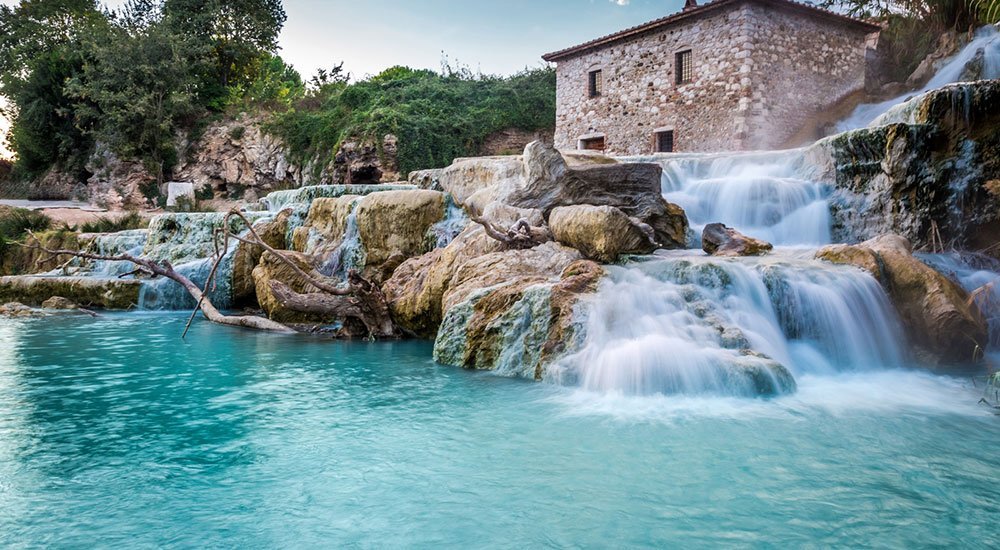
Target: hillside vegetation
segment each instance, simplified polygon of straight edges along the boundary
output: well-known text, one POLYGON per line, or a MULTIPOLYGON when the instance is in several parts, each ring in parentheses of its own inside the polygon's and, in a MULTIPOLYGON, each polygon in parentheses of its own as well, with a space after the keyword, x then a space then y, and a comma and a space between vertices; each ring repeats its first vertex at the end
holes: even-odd
POLYGON ((376 76, 351 84, 339 79, 329 79, 309 91, 289 109, 277 116, 270 129, 284 139, 301 161, 336 150, 346 138, 359 138, 377 143, 388 133, 399 139, 397 159, 402 174, 417 169, 443 167, 456 157, 474 155, 488 135, 510 127, 530 131, 553 127, 555 118, 555 71, 547 68, 526 71, 510 77, 476 76, 466 71, 448 71, 443 75, 431 71, 394 67, 376 76))
POLYGON ((445 68, 442 73, 398 67, 353 83, 339 67, 315 75, 308 83, 277 55, 277 38, 286 17, 280 0, 131 0, 118 10, 103 9, 96 0, 23 0, 16 6, 0 6, 0 94, 10 100, 5 114, 13 121, 8 141, 18 157, 11 178, 20 181, 37 180, 54 168, 80 181, 98 169, 106 150, 121 159, 141 161, 157 184, 171 178, 186 143, 194 142, 209 122, 249 111, 274 120, 266 128, 286 140, 292 156, 321 166, 333 158, 340 144, 349 138, 380 140, 387 133, 399 137, 399 164, 404 170, 442 166, 458 155, 471 154, 488 133, 507 128, 534 130, 554 125, 555 79, 552 69, 537 69, 510 77, 483 76, 445 68))

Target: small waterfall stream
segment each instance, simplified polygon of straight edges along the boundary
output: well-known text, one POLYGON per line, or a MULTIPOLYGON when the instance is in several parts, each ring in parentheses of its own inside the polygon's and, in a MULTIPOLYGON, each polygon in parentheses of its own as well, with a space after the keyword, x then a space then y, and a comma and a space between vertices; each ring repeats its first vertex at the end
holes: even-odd
POLYGON ((861 128, 872 124, 876 125, 903 120, 908 99, 949 84, 967 80, 966 72, 971 62, 983 63, 978 75, 980 79, 1000 79, 1000 33, 995 26, 985 26, 976 32, 975 38, 941 68, 922 89, 879 103, 859 105, 851 115, 836 125, 837 132, 842 132, 861 128))
POLYGON ((796 388, 793 376, 877 369, 901 365, 905 357, 899 320, 883 290, 871 276, 855 268, 829 265, 799 257, 794 253, 780 253, 773 257, 758 259, 717 259, 676 253, 630 267, 613 269, 610 278, 586 309, 585 336, 581 349, 563 360, 557 368, 561 380, 595 392, 634 395, 667 394, 705 394, 735 396, 754 396, 786 393, 796 388))
POLYGON ((828 198, 831 190, 827 184, 818 182, 814 176, 817 167, 809 165, 802 149, 784 151, 732 154, 673 155, 624 159, 628 161, 658 162, 663 167, 662 188, 664 198, 685 208, 694 236, 691 248, 700 248, 700 234, 706 224, 723 223, 744 233, 778 245, 791 246, 815 246, 829 243, 831 220, 828 198))

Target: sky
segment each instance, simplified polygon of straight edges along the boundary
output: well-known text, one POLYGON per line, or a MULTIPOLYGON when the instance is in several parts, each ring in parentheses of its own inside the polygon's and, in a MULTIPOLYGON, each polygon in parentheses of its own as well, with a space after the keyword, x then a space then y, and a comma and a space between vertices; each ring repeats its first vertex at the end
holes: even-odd
MULTIPOLYGON (((342 61, 346 70, 356 79, 375 74, 388 67, 399 65, 439 70, 445 55, 453 66, 460 65, 485 74, 510 74, 526 68, 542 66, 541 54, 561 49, 679 11, 684 0, 286 0, 284 4, 288 18, 279 38, 280 55, 307 79, 320 68, 330 68, 342 61)), ((105 3, 114 9, 122 4, 121 0, 110 0, 105 3)), ((0 0, 0 4, 16 5, 18 0, 0 0)), ((0 120, 0 129, 8 124, 0 120)))

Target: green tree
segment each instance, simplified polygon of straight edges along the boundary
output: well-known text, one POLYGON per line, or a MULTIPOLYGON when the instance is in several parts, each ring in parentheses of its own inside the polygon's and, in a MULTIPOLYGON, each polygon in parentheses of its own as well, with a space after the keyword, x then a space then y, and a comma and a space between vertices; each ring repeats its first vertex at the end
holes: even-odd
POLYGON ((205 80, 202 91, 205 101, 218 110, 222 107, 220 100, 233 94, 226 88, 234 87, 243 91, 252 84, 263 68, 260 63, 261 53, 274 53, 277 49, 278 36, 287 18, 280 0, 166 0, 163 5, 164 17, 176 32, 184 33, 203 43, 210 49, 212 62, 209 71, 202 75, 205 80))
POLYGON ((101 122, 94 130, 95 136, 124 158, 135 158, 145 160, 161 182, 177 160, 175 137, 179 130, 187 126, 199 109, 195 101, 198 80, 190 68, 204 54, 199 44, 186 35, 176 33, 167 25, 158 23, 133 34, 121 27, 111 32, 111 39, 92 46, 92 59, 85 64, 82 77, 74 79, 70 85, 71 94, 79 101, 78 105, 84 112, 80 116, 99 118, 101 122))
POLYGON ((80 168, 91 144, 75 113, 75 102, 66 95, 66 82, 79 74, 83 65, 82 42, 105 31, 107 22, 93 0, 24 0, 16 6, 0 6, 0 94, 10 100, 3 112, 12 122, 9 138, 10 146, 19 154, 15 173, 19 178, 33 177, 57 163, 74 170, 80 168))

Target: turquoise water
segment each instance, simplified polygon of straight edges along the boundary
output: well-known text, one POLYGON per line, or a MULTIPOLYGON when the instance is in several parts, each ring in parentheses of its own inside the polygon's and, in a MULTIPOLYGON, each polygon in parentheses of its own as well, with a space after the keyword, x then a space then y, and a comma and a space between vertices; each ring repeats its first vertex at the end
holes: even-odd
POLYGON ((278 337, 196 323, 186 342, 179 341, 184 315, 144 313, 0 322, 0 546, 223 546, 227 547, 436 546, 790 546, 986 547, 995 544, 1000 518, 1000 419, 975 404, 981 393, 967 380, 899 370, 801 379, 797 394, 771 401, 740 399, 629 398, 594 394, 434 366, 427 343, 338 343, 304 337, 278 337))

